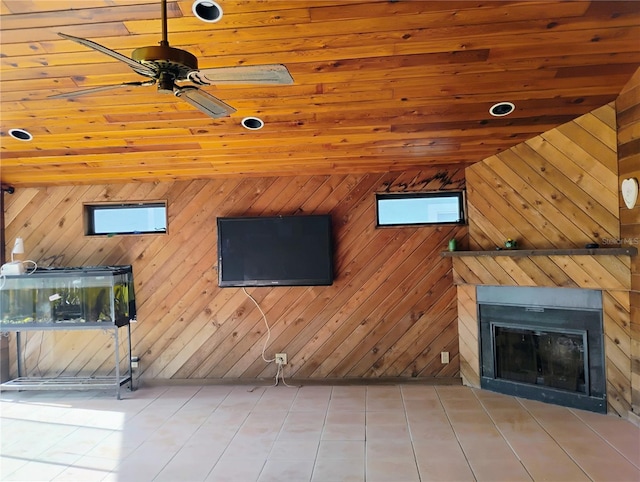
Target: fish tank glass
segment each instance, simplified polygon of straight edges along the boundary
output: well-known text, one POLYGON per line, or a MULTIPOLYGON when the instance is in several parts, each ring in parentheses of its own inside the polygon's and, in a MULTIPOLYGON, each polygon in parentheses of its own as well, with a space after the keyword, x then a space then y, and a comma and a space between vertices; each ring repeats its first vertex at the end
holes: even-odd
POLYGON ((66 325, 113 324, 123 327, 136 317, 132 266, 96 266, 91 267, 57 268, 38 268, 34 271, 19 275, 6 276, 0 290, 0 328, 17 330, 22 328, 66 325))

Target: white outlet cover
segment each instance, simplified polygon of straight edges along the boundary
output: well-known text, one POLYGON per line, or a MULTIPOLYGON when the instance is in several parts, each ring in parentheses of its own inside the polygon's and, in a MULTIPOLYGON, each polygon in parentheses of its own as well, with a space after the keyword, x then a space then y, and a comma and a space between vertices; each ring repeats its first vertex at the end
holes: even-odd
POLYGON ((633 178, 629 178, 622 181, 621 190, 622 196, 625 204, 629 210, 634 208, 638 198, 638 183, 637 179, 633 178))

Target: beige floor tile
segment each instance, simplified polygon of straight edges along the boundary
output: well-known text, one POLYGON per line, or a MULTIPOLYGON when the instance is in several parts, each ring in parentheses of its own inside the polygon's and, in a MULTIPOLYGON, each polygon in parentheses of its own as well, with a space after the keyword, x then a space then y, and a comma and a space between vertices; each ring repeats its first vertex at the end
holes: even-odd
POLYGON ((360 412, 328 411, 321 437, 322 440, 365 440, 365 412, 360 412))
POLYGON ((100 393, 46 392, 1 393, 0 400, 0 480, 71 480, 115 482, 178 481, 253 482, 270 480, 303 482, 394 481, 536 480, 543 481, 618 480, 640 480, 639 458, 640 428, 618 418, 549 405, 462 386, 432 386, 409 384, 402 386, 340 386, 270 387, 214 386, 153 387, 125 393, 122 402, 100 393))
POLYGON ((370 439, 366 443, 366 456, 368 460, 374 458, 399 458, 406 459, 413 458, 414 454, 412 444, 409 439, 397 439, 370 439), (393 440, 393 444, 388 441, 393 440))
POLYGON ((593 430, 602 437, 627 459, 637 467, 640 468, 640 436, 638 436, 638 428, 627 421, 612 415, 603 417, 599 414, 578 410, 571 411, 593 430))
POLYGON ((226 448, 224 445, 209 445, 193 445, 182 447, 171 459, 157 476, 153 482, 199 481, 204 480, 217 462, 226 448))
POLYGON ((230 457, 223 455, 216 464, 205 480, 208 482, 256 482, 266 462, 266 459, 262 459, 247 457, 230 457))
POLYGON ((302 459, 268 459, 258 479, 258 482, 272 482, 295 481, 307 481, 311 480, 314 464, 314 460, 302 459))
POLYGON ((290 412, 284 422, 278 438, 280 439, 293 438, 315 438, 320 439, 326 415, 326 412, 290 412))
POLYGON ((268 457, 270 460, 275 459, 287 458, 288 459, 296 459, 315 460, 318 452, 319 442, 318 440, 291 439, 287 440, 275 440, 268 457))
POLYGON ((414 457, 371 457, 367 456, 366 465, 366 478, 367 482, 419 482, 420 478, 414 457))
MULTIPOLYGON (((514 458, 497 458, 491 457, 469 460, 469 464, 475 477, 478 482, 531 482, 532 479, 526 470, 518 460, 514 458)), ((556 479, 559 480, 575 480, 573 479, 556 479)), ((549 481, 554 479, 545 479, 549 481)))
POLYGON ((331 459, 342 459, 346 458, 359 461, 364 468, 365 446, 365 441, 355 441, 351 440, 347 441, 321 440, 317 455, 318 459, 322 458, 331 459))
POLYGON ((318 457, 313 470, 312 482, 365 482, 365 472, 363 460, 351 459, 345 458, 341 459, 318 457))
POLYGON ((111 459, 103 459, 95 457, 90 457, 86 456, 79 459, 72 465, 68 467, 59 475, 53 480, 57 482, 80 482, 103 481, 112 471, 116 470, 116 462, 111 459))
POLYGON ((402 385, 401 390, 402 394, 405 401, 410 400, 438 400, 438 395, 435 386, 415 385, 402 385))
POLYGON ((327 410, 332 393, 332 387, 324 386, 308 386, 301 390, 297 390, 297 392, 291 407, 290 406, 290 411, 300 411, 311 412, 325 411, 327 410))

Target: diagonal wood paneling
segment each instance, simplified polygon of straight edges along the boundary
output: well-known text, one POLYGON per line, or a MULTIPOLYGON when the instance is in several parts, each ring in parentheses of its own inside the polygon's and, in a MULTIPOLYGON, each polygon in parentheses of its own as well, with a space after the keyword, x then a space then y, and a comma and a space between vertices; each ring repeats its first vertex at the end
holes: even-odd
MULTIPOLYGON (((625 179, 634 178, 640 181, 640 68, 625 87, 616 101, 616 107, 618 130, 617 142, 620 183, 625 179)), ((631 305, 631 331, 632 397, 635 414, 640 414, 640 257, 635 257, 632 261, 631 274, 632 278, 631 305)), ((630 245, 638 247, 640 243, 640 202, 633 208, 629 210, 620 198, 620 206, 621 240, 623 245, 630 245)))
POLYGON ((617 185, 617 156, 614 105, 609 104, 558 128, 545 133, 474 165, 467 170, 468 198, 470 213, 470 246, 472 250, 493 249, 508 238, 517 239, 519 247, 527 249, 564 248, 582 247, 586 244, 594 242, 604 245, 614 245, 620 236, 617 185))
MULTIPOLYGON (((432 169, 397 173, 249 178, 153 183, 17 189, 13 195, 6 195, 7 240, 22 235, 26 248, 25 257, 46 265, 53 262, 60 266, 133 264, 139 320, 133 327, 133 350, 141 359, 141 377, 148 379, 254 379, 275 376, 275 365, 265 363, 261 357, 267 331, 259 310, 241 289, 217 287, 217 254, 215 221, 218 216, 330 213, 334 222, 336 282, 328 287, 248 288, 266 315, 271 330, 266 356, 285 351, 289 356, 286 377, 317 379, 400 377, 453 377, 459 375, 456 300, 451 261, 439 255, 452 236, 465 243, 466 227, 375 228, 374 192, 464 188, 463 169, 432 169), (82 202, 162 200, 168 200, 169 233, 165 235, 87 238, 83 236, 82 202), (451 361, 447 366, 440 363, 440 351, 450 351, 451 361)), ((107 373, 113 369, 111 337, 91 332, 30 333, 27 338, 27 366, 43 374, 107 373)))
MULTIPOLYGON (((461 356, 460 365, 465 382, 477 386, 474 368, 478 366, 477 354, 468 345, 478 341, 474 336, 475 310, 472 310, 469 291, 480 285, 571 287, 602 290, 608 405, 610 411, 626 416, 632 406, 634 380, 638 378, 633 355, 638 345, 633 342, 632 306, 630 301, 636 257, 601 254, 596 256, 572 255, 551 255, 509 256, 507 252, 495 253, 496 247, 501 247, 507 238, 516 239, 519 247, 527 249, 582 248, 585 244, 595 242, 607 247, 619 246, 621 238, 616 111, 620 104, 611 103, 474 165, 466 170, 469 211, 469 243, 473 250, 490 251, 494 255, 456 257, 453 262, 455 283, 459 285, 458 303, 461 356)), ((627 220, 627 232, 632 234, 637 221, 631 215, 627 220)), ((633 144, 633 127, 624 130, 628 144, 633 144)), ((633 159, 636 154, 631 147, 628 151, 633 159)))

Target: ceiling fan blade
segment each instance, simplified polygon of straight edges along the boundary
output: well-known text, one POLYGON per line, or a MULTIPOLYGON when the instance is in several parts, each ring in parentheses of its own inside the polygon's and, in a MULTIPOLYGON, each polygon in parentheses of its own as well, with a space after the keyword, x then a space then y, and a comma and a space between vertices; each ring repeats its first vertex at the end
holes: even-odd
POLYGON ((66 39, 71 40, 85 46, 101 52, 126 64, 139 74, 151 77, 155 77, 157 72, 143 64, 121 54, 105 47, 95 42, 85 39, 58 32, 58 35, 66 39))
POLYGON ((206 69, 190 72, 187 78, 198 85, 242 84, 293 84, 293 79, 285 65, 278 64, 264 64, 266 65, 244 66, 226 67, 206 69))
POLYGON ((57 99, 72 98, 95 93, 105 91, 116 89, 124 87, 128 87, 149 86, 155 84, 155 78, 147 81, 134 82, 130 82, 112 85, 102 86, 95 87, 67 93, 53 95, 47 97, 53 99, 57 99))
POLYGON ((182 87, 176 87, 175 92, 174 92, 176 96, 183 99, 193 106, 212 118, 226 117, 237 110, 217 98, 193 86, 184 86, 182 87))

